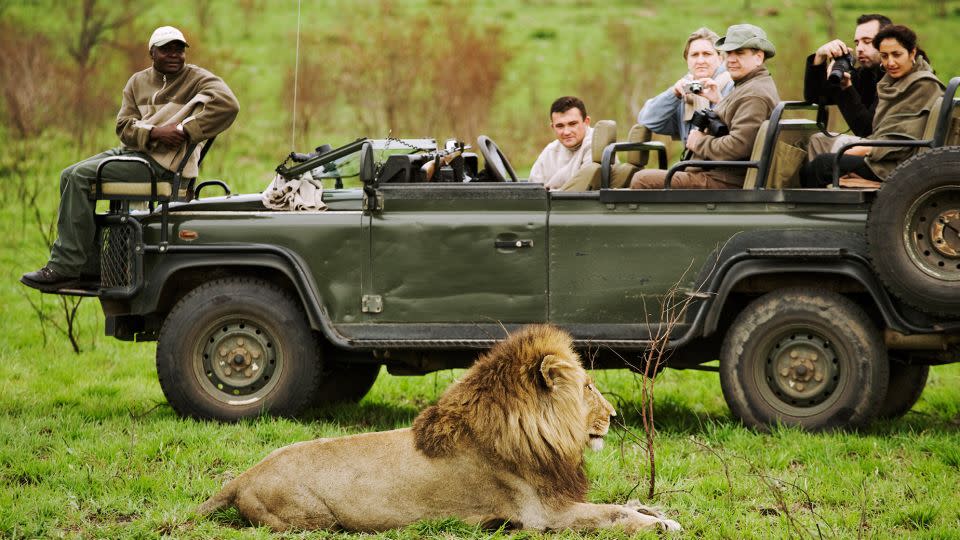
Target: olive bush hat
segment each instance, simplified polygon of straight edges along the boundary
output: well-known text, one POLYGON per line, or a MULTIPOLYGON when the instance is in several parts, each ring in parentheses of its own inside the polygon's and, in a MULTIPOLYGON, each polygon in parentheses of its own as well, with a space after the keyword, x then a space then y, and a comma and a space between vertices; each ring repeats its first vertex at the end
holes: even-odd
POLYGON ((766 33, 759 27, 749 24, 737 24, 729 27, 725 36, 718 39, 715 43, 717 49, 725 52, 745 48, 764 50, 766 58, 771 58, 775 56, 775 47, 767 38, 766 33))

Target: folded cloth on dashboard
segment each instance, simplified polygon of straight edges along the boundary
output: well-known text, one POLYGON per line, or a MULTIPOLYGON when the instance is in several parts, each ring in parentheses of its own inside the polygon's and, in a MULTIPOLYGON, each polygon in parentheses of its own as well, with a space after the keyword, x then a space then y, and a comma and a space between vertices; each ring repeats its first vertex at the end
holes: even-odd
POLYGON ((322 201, 323 188, 322 183, 311 176, 305 175, 295 179, 286 179, 277 174, 271 183, 262 194, 262 200, 265 207, 276 210, 308 210, 317 211, 326 209, 326 204, 322 201))

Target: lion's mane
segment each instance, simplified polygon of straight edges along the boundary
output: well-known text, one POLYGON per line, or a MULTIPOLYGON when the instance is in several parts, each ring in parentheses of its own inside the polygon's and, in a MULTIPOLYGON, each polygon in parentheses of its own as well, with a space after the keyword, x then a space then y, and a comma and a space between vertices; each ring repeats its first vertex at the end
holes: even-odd
POLYGON ((549 325, 528 326, 491 348, 466 372, 461 380, 448 388, 435 405, 427 408, 414 420, 413 429, 417 449, 430 457, 450 456, 467 449, 476 450, 499 466, 519 475, 536 487, 541 497, 552 504, 584 500, 588 485, 583 462, 583 451, 589 437, 585 426, 583 389, 588 379, 568 333, 549 325), (549 366, 543 359, 550 356, 549 366))

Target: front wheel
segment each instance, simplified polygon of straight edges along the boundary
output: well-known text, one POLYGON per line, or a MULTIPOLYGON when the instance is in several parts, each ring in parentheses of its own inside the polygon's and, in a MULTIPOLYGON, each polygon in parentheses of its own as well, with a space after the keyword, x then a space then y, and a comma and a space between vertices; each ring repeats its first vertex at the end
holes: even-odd
POLYGON ((747 305, 730 328, 721 351, 720 376, 723 394, 732 411, 747 426, 764 429, 777 423, 812 430, 864 426, 877 416, 887 392, 889 363, 879 332, 862 308, 843 296, 824 290, 792 288, 772 292, 747 305))
POLYGON ((157 350, 157 368, 161 386, 168 401, 178 414, 203 419, 233 421, 265 414, 294 415, 310 404, 316 391, 322 366, 319 360, 319 347, 303 312, 293 298, 275 286, 260 280, 244 278, 225 278, 206 283, 184 296, 170 312, 161 329, 157 350))

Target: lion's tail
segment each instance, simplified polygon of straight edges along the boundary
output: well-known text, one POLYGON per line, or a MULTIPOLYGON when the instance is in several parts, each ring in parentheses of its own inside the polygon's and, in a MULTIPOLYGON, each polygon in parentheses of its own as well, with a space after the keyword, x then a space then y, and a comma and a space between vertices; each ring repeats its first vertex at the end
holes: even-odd
POLYGON ((222 490, 208 499, 197 508, 196 514, 200 516, 205 516, 219 509, 233 505, 238 491, 236 480, 232 480, 224 486, 222 490))

